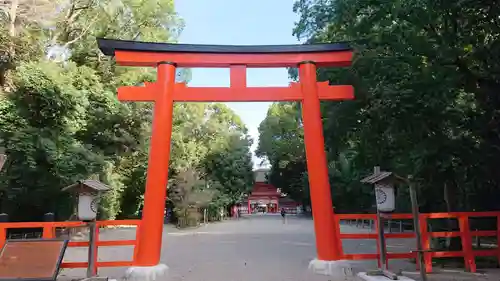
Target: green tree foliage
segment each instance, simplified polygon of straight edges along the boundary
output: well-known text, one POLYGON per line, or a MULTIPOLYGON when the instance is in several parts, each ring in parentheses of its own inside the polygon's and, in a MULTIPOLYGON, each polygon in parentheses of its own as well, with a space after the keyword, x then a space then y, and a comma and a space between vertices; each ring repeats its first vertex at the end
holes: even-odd
MULTIPOLYGON (((328 155, 334 205, 338 211, 365 211, 372 209, 373 194, 358 183, 359 179, 370 173, 376 164, 402 175, 413 175, 418 183, 422 211, 492 210, 500 207, 495 199, 499 195, 500 178, 497 171, 499 164, 498 110, 500 106, 498 95, 500 87, 500 64, 494 58, 500 54, 498 7, 478 1, 347 1, 298 0, 294 8, 300 18, 293 31, 297 37, 311 43, 350 42, 356 52, 351 69, 320 69, 317 74, 320 81, 329 80, 333 84, 352 84, 356 90, 355 101, 322 103, 325 142, 328 155)), ((289 156, 281 155, 277 160, 275 151, 293 151, 295 145, 281 142, 286 137, 286 133, 267 125, 277 118, 270 112, 261 126, 268 129, 261 132, 261 148, 270 142, 277 147, 261 151, 273 164, 272 179, 277 182, 289 180, 289 174, 278 170, 280 161, 288 161, 289 156)), ((407 211, 408 199, 403 187, 400 193, 400 211, 407 211)), ((292 174, 304 173, 305 167, 300 171, 291 172, 303 160, 297 152, 298 161, 286 164, 292 174)), ((292 77, 296 78, 296 70, 290 70, 292 77)), ((285 119, 288 114, 282 113, 279 120, 285 119)))
MULTIPOLYGON (((100 216, 104 219, 126 218, 137 214, 144 191, 153 105, 146 103, 121 103, 116 98, 117 87, 123 85, 136 85, 146 81, 155 81, 155 69, 117 67, 113 60, 102 55, 96 45, 96 37, 165 42, 175 42, 184 24, 176 15, 172 0, 151 1, 147 0, 96 1, 91 0, 30 1, 19 0, 0 2, 0 148, 8 153, 8 161, 0 175, 1 211, 9 214, 13 220, 39 220, 45 212, 55 212, 61 220, 71 216, 73 201, 59 190, 79 179, 98 178, 112 187, 103 200, 100 216)), ((195 199, 201 192, 197 185, 181 184, 180 178, 190 184, 186 173, 191 173, 197 181, 210 182, 214 190, 204 191, 206 201, 193 200, 201 205, 218 204, 224 207, 233 202, 251 186, 251 162, 247 132, 239 117, 227 107, 221 104, 192 103, 188 104, 176 104, 173 125, 171 167, 172 189, 195 199), (220 160, 224 156, 234 173, 224 172, 227 168, 220 160), (208 171, 209 158, 219 162, 208 171)), ((188 82, 191 74, 189 69, 178 69, 177 81, 188 82)), ((186 201, 172 199, 180 209, 186 201)))
MULTIPOLYGON (((205 181, 205 187, 209 188, 212 200, 206 207, 212 212, 218 212, 219 210, 237 202, 253 185, 252 163, 250 149, 251 142, 247 135, 247 130, 240 118, 225 105, 221 104, 187 104, 179 104, 175 109, 175 119, 173 133, 172 156, 171 166, 174 174, 195 169, 200 171, 196 176, 205 181)), ((179 192, 172 188, 169 192, 179 192)), ((182 193, 189 193, 191 190, 186 190, 182 193)), ((191 185, 184 185, 189 189, 191 185)))
POLYGON ((199 212, 199 208, 207 207, 212 200, 213 199, 215 190, 209 188, 206 181, 203 181, 196 169, 188 168, 177 173, 169 186, 169 198, 175 207, 174 208, 174 212, 178 220, 178 226, 182 227, 187 226, 192 226, 197 225, 203 215, 199 212))
POLYGON ((229 137, 226 146, 222 149, 215 150, 209 154, 205 160, 204 164, 206 168, 208 179, 218 183, 216 197, 221 199, 221 204, 226 205, 237 202, 243 195, 248 193, 253 185, 254 179, 252 168, 252 163, 250 150, 251 140, 238 134, 234 134, 229 137))
POLYGON ((55 199, 61 198, 60 189, 64 184, 96 172, 104 165, 105 159, 86 148, 83 142, 78 141, 75 135, 85 123, 85 108, 89 101, 75 86, 77 74, 74 65, 70 65, 66 68, 49 62, 23 64, 19 66, 14 79, 17 89, 10 95, 4 98, 1 117, 2 130, 1 135, 2 145, 6 150, 9 157, 8 169, 4 169, 2 180, 5 185, 6 209, 16 216, 12 218, 23 218, 24 210, 30 210, 31 215, 40 216, 45 212, 54 210, 55 199))
POLYGON ((259 144, 256 152, 257 156, 266 158, 273 167, 269 176, 269 181, 275 186, 294 199, 307 204, 309 196, 309 190, 305 180, 306 175, 305 170, 305 153, 303 141, 303 131, 300 116, 299 106, 295 103, 273 103, 268 110, 267 116, 263 122, 259 125, 259 144))

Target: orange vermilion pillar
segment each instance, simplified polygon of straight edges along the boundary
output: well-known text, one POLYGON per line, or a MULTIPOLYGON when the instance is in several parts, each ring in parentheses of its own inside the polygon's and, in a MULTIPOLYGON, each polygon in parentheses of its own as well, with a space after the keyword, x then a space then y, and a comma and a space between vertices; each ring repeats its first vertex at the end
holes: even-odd
POLYGON ((155 95, 151 143, 148 162, 146 186, 144 199, 143 216, 141 225, 139 229, 138 242, 138 248, 135 262, 137 266, 154 266, 159 264, 162 245, 162 235, 164 219, 164 213, 168 176, 168 169, 170 154, 170 149, 173 114, 173 95, 175 83, 175 76, 176 68, 174 64, 170 63, 159 63, 157 70, 157 91, 155 95))
POLYGON ((329 261, 338 260, 339 258, 340 241, 337 226, 335 222, 331 197, 331 192, 329 184, 326 155, 324 147, 324 140, 322 123, 316 77, 316 65, 312 62, 304 62, 299 65, 299 75, 301 88, 303 96, 302 105, 302 111, 304 127, 304 138, 311 200, 316 240, 317 254, 319 260, 329 261))

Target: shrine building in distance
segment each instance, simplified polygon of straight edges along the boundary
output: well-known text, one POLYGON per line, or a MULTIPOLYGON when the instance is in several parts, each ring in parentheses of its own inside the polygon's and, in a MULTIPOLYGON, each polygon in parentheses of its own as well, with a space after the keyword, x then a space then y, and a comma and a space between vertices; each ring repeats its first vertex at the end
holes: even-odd
POLYGON ((287 196, 267 181, 267 175, 270 171, 270 169, 261 168, 254 171, 255 182, 251 192, 247 197, 240 202, 239 207, 241 213, 255 214, 258 213, 280 213, 281 208, 284 208, 288 214, 294 214, 302 212, 302 206, 287 196))

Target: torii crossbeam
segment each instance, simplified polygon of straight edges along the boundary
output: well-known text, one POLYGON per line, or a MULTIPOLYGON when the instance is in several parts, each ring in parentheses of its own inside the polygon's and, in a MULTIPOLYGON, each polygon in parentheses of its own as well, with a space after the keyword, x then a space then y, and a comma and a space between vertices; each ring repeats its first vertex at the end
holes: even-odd
POLYGON ((99 48, 106 55, 115 57, 117 64, 125 66, 145 66, 158 68, 157 81, 140 86, 129 86, 118 88, 118 98, 122 101, 135 101, 154 102, 154 112, 142 222, 139 231, 134 264, 141 267, 150 267, 158 265, 160 260, 162 231, 163 227, 163 213, 165 205, 172 124, 173 102, 227 102, 298 101, 302 102, 305 145, 316 240, 318 260, 322 262, 334 261, 340 259, 341 242, 339 238, 339 228, 334 216, 329 183, 320 108, 320 100, 346 100, 354 98, 354 90, 350 85, 331 86, 326 82, 316 82, 316 67, 335 67, 350 66, 352 59, 352 50, 347 44, 290 45, 276 46, 226 46, 153 43, 104 39, 98 39, 99 48), (230 87, 189 87, 184 83, 175 83, 175 67, 226 67, 230 69, 230 87), (247 67, 299 67, 299 82, 291 84, 287 87, 247 87, 246 78, 247 67))
MULTIPOLYGON (((174 89, 172 96, 173 102, 244 102, 289 101, 303 101, 303 95, 299 83, 291 83, 289 87, 246 87, 246 72, 244 67, 241 72, 233 69, 240 67, 234 65, 231 69, 231 83, 230 87, 189 87, 184 83, 176 83, 174 89)), ((132 101, 155 102, 158 92, 158 83, 145 83, 144 87, 134 86, 128 86, 120 87, 118 91, 118 99, 121 101, 132 101)), ((352 99, 354 94, 352 86, 331 86, 326 82, 317 82, 318 95, 320 100, 343 100, 352 99)))

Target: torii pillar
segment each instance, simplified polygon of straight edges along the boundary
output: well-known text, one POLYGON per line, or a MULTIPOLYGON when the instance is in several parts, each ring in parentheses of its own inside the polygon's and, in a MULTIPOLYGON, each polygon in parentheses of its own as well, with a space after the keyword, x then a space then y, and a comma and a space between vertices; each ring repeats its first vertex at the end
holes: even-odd
POLYGON ((105 55, 114 56, 118 65, 155 67, 158 71, 156 83, 148 83, 143 87, 121 87, 118 91, 118 98, 122 101, 135 101, 154 102, 154 108, 151 143, 149 155, 143 217, 139 229, 133 267, 128 270, 128 279, 153 280, 158 279, 169 267, 160 263, 162 243, 163 215, 165 205, 172 122, 173 102, 252 102, 275 101, 302 101, 306 156, 316 237, 317 257, 309 265, 312 270, 321 274, 336 275, 344 264, 341 260, 342 249, 338 225, 335 220, 331 198, 320 108, 320 100, 345 100, 354 98, 354 89, 348 85, 331 86, 326 82, 316 82, 316 67, 335 67, 350 66, 352 59, 352 49, 344 44, 295 45, 277 46, 231 46, 154 43, 98 39, 99 48, 105 55), (183 83, 175 83, 175 75, 176 67, 226 67, 230 69, 230 87, 188 87, 183 83), (299 67, 299 82, 286 87, 246 87, 246 67, 262 68, 267 67, 299 67))

